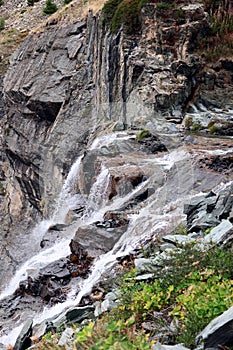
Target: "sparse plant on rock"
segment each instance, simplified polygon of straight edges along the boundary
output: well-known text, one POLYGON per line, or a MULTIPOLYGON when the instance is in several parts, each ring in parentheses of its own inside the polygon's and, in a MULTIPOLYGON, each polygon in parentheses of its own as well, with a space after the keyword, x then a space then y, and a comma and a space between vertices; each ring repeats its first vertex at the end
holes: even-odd
POLYGON ((139 141, 149 136, 150 136, 150 132, 147 130, 143 130, 139 132, 136 137, 136 140, 139 141))
POLYGON ((2 17, 0 17, 0 31, 2 31, 5 27, 5 19, 2 17))
POLYGON ((103 25, 109 25, 112 32, 117 32, 123 24, 125 31, 129 34, 133 34, 140 29, 140 19, 139 17, 141 9, 145 2, 145 0, 108 0, 103 8, 103 25))

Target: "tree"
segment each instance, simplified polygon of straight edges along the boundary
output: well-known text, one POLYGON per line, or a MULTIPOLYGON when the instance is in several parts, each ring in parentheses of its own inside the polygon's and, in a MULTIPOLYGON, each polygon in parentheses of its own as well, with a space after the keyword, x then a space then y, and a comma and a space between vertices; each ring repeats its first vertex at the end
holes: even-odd
POLYGON ((46 0, 46 4, 43 10, 43 13, 46 14, 51 14, 57 11, 58 8, 57 7, 55 3, 51 0, 46 0))

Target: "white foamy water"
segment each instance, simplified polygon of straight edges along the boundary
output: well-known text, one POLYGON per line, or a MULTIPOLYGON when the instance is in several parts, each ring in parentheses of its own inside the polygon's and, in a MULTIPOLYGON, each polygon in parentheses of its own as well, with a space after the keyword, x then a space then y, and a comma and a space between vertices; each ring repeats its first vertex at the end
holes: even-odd
POLYGON ((93 213, 98 211, 100 208, 104 206, 108 199, 108 192, 110 180, 110 176, 109 169, 108 169, 103 166, 102 166, 101 170, 96 180, 92 186, 89 194, 86 208, 84 216, 85 219, 90 217, 93 213))
POLYGON ((56 207, 52 216, 54 222, 64 223, 66 216, 69 211, 70 210, 75 209, 75 207, 79 201, 81 202, 83 201, 82 196, 78 194, 72 195, 72 191, 75 185, 76 180, 79 173, 81 161, 82 161, 83 155, 82 155, 75 161, 70 170, 65 181, 61 191, 58 198, 56 207))
POLYGON ((233 151, 233 147, 229 148, 231 149, 225 150, 218 149, 214 150, 201 150, 201 152, 203 152, 207 153, 211 155, 217 155, 215 156, 221 155, 225 155, 229 153, 232 153, 233 151))
POLYGON ((0 295, 0 300, 4 299, 5 297, 10 295, 14 293, 14 292, 18 286, 20 281, 23 281, 27 279, 28 275, 32 276, 40 270, 40 269, 57 260, 67 256, 70 254, 70 250, 69 245, 71 236, 66 240, 62 240, 54 245, 53 247, 41 251, 30 259, 18 269, 14 276, 11 280, 7 287, 0 295))
POLYGON ((117 133, 113 133, 101 136, 96 138, 93 142, 89 149, 90 150, 98 149, 104 146, 108 146, 116 140, 127 140, 131 138, 135 138, 135 135, 129 135, 128 133, 124 132, 115 132, 117 133))

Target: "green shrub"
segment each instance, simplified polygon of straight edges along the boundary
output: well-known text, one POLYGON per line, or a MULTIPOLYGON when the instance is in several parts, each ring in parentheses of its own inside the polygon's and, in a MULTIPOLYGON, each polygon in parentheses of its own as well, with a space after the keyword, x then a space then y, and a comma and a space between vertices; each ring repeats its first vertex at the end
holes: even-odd
POLYGON ((212 126, 208 127, 208 130, 210 134, 214 134, 218 132, 220 129, 221 128, 215 125, 210 125, 212 126))
POLYGON ((187 117, 186 115, 184 122, 185 128, 190 128, 193 124, 193 117, 189 115, 187 117))
POLYGON ((2 31, 5 27, 5 19, 2 17, 0 17, 0 31, 2 31))
POLYGON ((72 0, 63 0, 63 4, 65 5, 69 4, 72 0))
POLYGON ((4 1, 3 3, 3 0, 0 0, 0 6, 3 5, 4 1))
POLYGON ((194 131, 199 131, 203 128, 202 127, 200 123, 194 123, 192 126, 191 130, 194 131))
POLYGON ((103 25, 109 25, 112 32, 116 32, 120 29, 121 25, 124 25, 124 29, 128 34, 132 34, 140 30, 140 21, 139 17, 141 9, 145 2, 145 0, 108 0, 103 8, 103 25))
POLYGON ((56 12, 58 8, 57 7, 55 3, 51 0, 46 0, 46 4, 43 10, 43 13, 46 14, 52 14, 56 12))
POLYGON ((139 132, 136 137, 136 140, 139 141, 149 136, 150 136, 150 132, 147 130, 143 130, 139 132))

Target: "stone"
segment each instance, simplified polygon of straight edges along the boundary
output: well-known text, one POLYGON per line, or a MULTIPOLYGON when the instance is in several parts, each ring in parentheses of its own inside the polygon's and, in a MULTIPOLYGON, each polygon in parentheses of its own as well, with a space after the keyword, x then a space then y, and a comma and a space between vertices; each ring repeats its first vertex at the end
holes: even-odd
POLYGON ((112 249, 115 243, 125 231, 127 227, 127 225, 116 227, 112 230, 106 229, 101 227, 97 227, 94 225, 84 225, 79 227, 74 237, 71 241, 70 248, 71 246, 71 251, 74 255, 78 256, 79 260, 87 259, 85 258, 89 257, 96 257, 112 249))
POLYGON ((50 226, 48 229, 48 231, 60 231, 67 227, 67 225, 65 224, 57 224, 50 226))
POLYGON ((31 344, 31 340, 30 338, 32 335, 32 327, 33 321, 32 319, 28 319, 25 323, 17 339, 13 348, 13 350, 24 350, 28 348, 31 344))
POLYGON ((191 243, 195 242, 195 239, 187 235, 167 235, 162 238, 165 242, 166 242, 174 244, 176 246, 180 246, 191 243))
POLYGON ((158 342, 154 345, 153 346, 153 350, 189 350, 188 348, 184 347, 184 345, 183 344, 169 345, 162 344, 159 342, 158 342))
POLYGON ((145 272, 155 272, 160 268, 164 266, 164 262, 162 258, 160 253, 156 258, 136 258, 134 262, 137 273, 137 274, 141 274, 145 272))
POLYGON ((217 317, 208 324, 202 332, 197 335, 196 340, 196 344, 198 345, 204 342, 204 347, 205 349, 215 347, 217 348, 222 347, 227 347, 232 345, 233 341, 233 334, 232 330, 233 324, 233 306, 226 311, 224 313, 217 317))
MULTIPOLYGON (((64 313, 66 321, 65 322, 66 324, 79 323, 83 321, 84 319, 88 319, 93 318, 94 314, 94 307, 89 305, 90 306, 78 307, 72 308, 64 313)), ((59 325, 59 321, 60 317, 58 317, 58 319, 54 321, 53 322, 54 325, 57 326, 59 325)))
POLYGON ((101 302, 97 301, 94 305, 95 305, 95 309, 94 313, 95 317, 97 317, 101 315, 103 313, 113 308, 117 307, 118 303, 119 294, 121 294, 117 291, 113 291, 106 294, 103 301, 101 302))
POLYGON ((233 240, 233 224, 228 220, 222 220, 222 222, 217 226, 212 229, 209 234, 208 234, 203 238, 203 242, 204 244, 208 244, 212 243, 215 244, 224 244, 225 241, 229 241, 229 239, 233 240))
POLYGON ((73 338, 74 332, 72 328, 67 327, 62 333, 61 337, 58 342, 58 346, 66 346, 69 350, 69 348, 72 349, 71 344, 73 340, 73 338))

